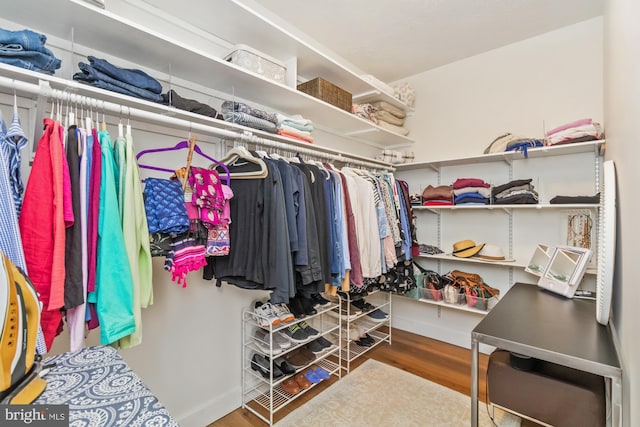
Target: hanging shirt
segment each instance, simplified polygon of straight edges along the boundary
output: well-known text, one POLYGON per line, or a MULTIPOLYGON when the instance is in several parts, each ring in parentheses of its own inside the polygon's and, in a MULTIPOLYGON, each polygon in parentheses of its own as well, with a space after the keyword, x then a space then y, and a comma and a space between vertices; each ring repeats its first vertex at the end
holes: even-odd
POLYGON ((149 234, 144 205, 140 174, 133 147, 132 134, 127 134, 125 138, 117 138, 115 144, 115 159, 119 172, 118 198, 120 202, 120 214, 125 247, 130 266, 133 283, 133 310, 136 328, 134 333, 121 339, 119 343, 121 348, 129 348, 142 343, 142 329, 141 308, 145 308, 153 303, 152 273, 152 261, 149 244, 149 234))
POLYGON ((68 309, 75 307, 84 303, 85 294, 83 290, 82 275, 82 240, 80 215, 80 178, 79 143, 77 126, 69 127, 68 132, 66 150, 66 155, 70 181, 72 205, 74 219, 78 219, 66 230, 65 251, 65 289, 64 294, 65 308, 68 309))
POLYGON ((41 318, 41 324, 47 348, 50 348, 57 333, 61 320, 60 308, 64 305, 65 251, 65 233, 63 183, 63 161, 60 123, 49 118, 44 118, 45 130, 39 142, 26 189, 19 223, 23 241, 26 262, 30 278, 39 294, 43 306, 41 318))
POLYGON ((99 141, 102 152, 102 166, 99 209, 95 292, 89 294, 89 302, 95 302, 100 326, 100 344, 110 344, 134 332, 136 328, 133 310, 133 287, 132 278, 121 226, 114 174, 115 167, 112 144, 109 134, 105 131, 99 131, 99 141))
POLYGON ((87 137, 85 129, 78 129, 78 133, 81 153, 80 157, 79 178, 80 212, 79 219, 81 231, 81 254, 82 294, 84 298, 82 303, 75 307, 68 309, 66 314, 69 331, 70 347, 70 351, 74 352, 84 347, 84 341, 86 309, 87 280, 88 276, 87 255, 87 225, 88 181, 87 177, 88 173, 89 156, 92 150, 87 149, 87 137))
POLYGON ((21 177, 21 150, 29 143, 23 131, 17 111, 14 111, 13 118, 8 130, 7 131, 1 112, 0 115, 0 147, 5 154, 5 161, 8 167, 8 177, 15 205, 16 215, 20 215, 24 187, 21 177))
POLYGON ((9 172, 4 151, 0 149, 0 217, 3 219, 0 222, 0 248, 14 264, 20 267, 23 271, 27 271, 18 223, 12 191, 9 178, 9 172))

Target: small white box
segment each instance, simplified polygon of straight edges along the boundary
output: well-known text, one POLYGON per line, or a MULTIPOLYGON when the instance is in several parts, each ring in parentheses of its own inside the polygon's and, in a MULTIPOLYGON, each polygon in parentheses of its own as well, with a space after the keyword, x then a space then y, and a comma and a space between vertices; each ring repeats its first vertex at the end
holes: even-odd
POLYGON ((259 51, 243 44, 237 44, 229 54, 224 57, 224 60, 229 62, 272 80, 285 85, 286 69, 286 65, 282 62, 259 51))

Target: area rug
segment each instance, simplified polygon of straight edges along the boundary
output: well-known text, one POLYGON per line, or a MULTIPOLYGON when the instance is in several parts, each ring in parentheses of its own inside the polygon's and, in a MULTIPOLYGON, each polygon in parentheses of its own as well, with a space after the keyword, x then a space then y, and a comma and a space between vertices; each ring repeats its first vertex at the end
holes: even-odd
MULTIPOLYGON (((402 370, 374 360, 369 359, 360 366, 276 423, 275 427, 325 427, 384 426, 423 427, 427 426, 448 427, 468 427, 470 423, 470 397, 402 370)), ((520 419, 496 408, 494 416, 497 425, 501 427, 520 427, 520 419)), ((493 426, 484 403, 479 406, 479 426, 484 427, 493 426)))

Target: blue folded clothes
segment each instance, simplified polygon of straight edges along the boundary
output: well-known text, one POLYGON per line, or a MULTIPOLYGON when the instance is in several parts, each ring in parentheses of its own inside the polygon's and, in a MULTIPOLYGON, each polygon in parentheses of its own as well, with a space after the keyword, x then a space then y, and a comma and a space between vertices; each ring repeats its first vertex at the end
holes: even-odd
POLYGON ((90 64, 94 69, 111 77, 116 80, 129 84, 138 88, 146 90, 156 94, 162 94, 162 86, 157 80, 141 70, 135 69, 124 69, 113 65, 106 60, 97 58, 93 56, 88 56, 87 58, 90 64))
POLYGON ((73 79, 79 81, 87 83, 97 87, 160 103, 163 99, 162 95, 151 91, 145 88, 150 87, 157 91, 156 85, 152 82, 156 82, 161 92, 162 88, 157 81, 140 70, 122 70, 120 77, 127 80, 121 80, 112 76, 118 74, 116 71, 117 67, 113 66, 104 60, 100 60, 90 56, 88 57, 93 64, 99 64, 99 69, 109 69, 111 75, 104 73, 92 65, 81 62, 78 64, 81 71, 74 74, 73 79))
POLYGON ((0 28, 0 62, 19 67, 48 74, 53 74, 55 70, 60 68, 61 64, 60 60, 56 58, 52 52, 44 46, 46 40, 46 36, 29 30, 11 31, 0 28))
POLYGON ((470 192, 466 193, 463 193, 455 197, 454 202, 455 205, 462 204, 489 204, 489 198, 484 197, 476 192, 470 192))

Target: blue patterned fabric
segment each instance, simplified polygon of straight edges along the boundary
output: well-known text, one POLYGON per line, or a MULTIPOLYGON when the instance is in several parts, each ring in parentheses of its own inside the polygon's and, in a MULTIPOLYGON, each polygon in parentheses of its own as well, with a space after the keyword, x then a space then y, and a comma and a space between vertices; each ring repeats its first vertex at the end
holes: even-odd
POLYGON ((147 178, 145 182, 144 195, 145 200, 144 202, 148 225, 150 234, 161 232, 171 234, 183 233, 189 230, 189 220, 184 202, 184 193, 179 182, 164 179, 152 178, 147 178))
POLYGON ((43 393, 33 404, 69 404, 69 425, 73 427, 87 426, 96 427, 119 426, 123 427, 136 426, 179 426, 166 409, 145 385, 142 381, 128 366, 114 348, 107 346, 86 347, 78 351, 66 353, 46 359, 43 365, 56 364, 45 376, 48 385, 43 393))
POLYGON ((0 115, 0 144, 5 154, 5 159, 7 162, 10 184, 13 195, 17 215, 19 218, 22 201, 22 196, 24 192, 24 186, 21 177, 21 150, 29 143, 21 126, 19 116, 14 112, 12 121, 7 131, 1 112, 0 115))

